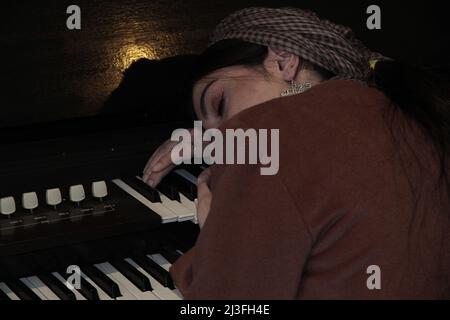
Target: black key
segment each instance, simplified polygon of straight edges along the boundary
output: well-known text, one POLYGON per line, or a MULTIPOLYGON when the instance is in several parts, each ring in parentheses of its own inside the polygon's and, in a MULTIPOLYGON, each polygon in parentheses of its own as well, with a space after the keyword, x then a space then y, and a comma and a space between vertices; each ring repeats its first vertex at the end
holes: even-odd
POLYGON ((9 281, 5 281, 5 284, 22 300, 41 300, 35 293, 22 282, 19 280, 13 280, 9 281))
POLYGON ((86 275, 102 289, 109 296, 114 299, 122 296, 119 288, 117 284, 107 276, 95 267, 90 266, 86 266, 82 268, 83 273, 86 275))
POLYGON ((66 301, 71 300, 76 300, 76 297, 74 293, 69 289, 58 279, 53 275, 52 274, 48 275, 46 275, 40 274, 42 275, 38 275, 38 278, 50 289, 62 300, 66 301))
POLYGON ((172 264, 174 264, 182 255, 182 254, 174 250, 166 249, 168 250, 162 250, 161 255, 168 261, 172 264))
POLYGON ((175 289, 174 283, 169 273, 163 268, 158 264, 149 258, 145 256, 137 256, 132 258, 135 262, 139 265, 148 273, 152 276, 160 283, 164 286, 171 289, 175 289))
POLYGON ((4 293, 0 288, 0 301, 7 301, 11 300, 6 293, 4 293))
POLYGON ((196 184, 195 184, 176 173, 175 172, 171 172, 168 176, 172 179, 172 183, 176 186, 177 190, 185 196, 192 201, 194 201, 197 197, 197 188, 196 184))
POLYGON ((83 278, 81 278, 80 284, 80 288, 78 291, 88 300, 100 300, 98 293, 95 287, 93 286, 87 281, 83 278))
POLYGON ((168 176, 167 176, 162 179, 160 183, 158 184, 157 189, 159 191, 171 200, 180 201, 180 198, 179 193, 172 177, 168 176))
POLYGON ((159 194, 157 190, 151 187, 139 179, 135 177, 130 177, 132 178, 122 178, 123 183, 124 182, 141 194, 150 201, 153 202, 161 202, 161 200, 159 194))
POLYGON ((204 169, 199 166, 195 165, 185 165, 187 166, 183 166, 183 170, 184 169, 190 173, 194 176, 198 178, 198 177, 204 169))
POLYGON ((134 267, 124 260, 115 260, 110 263, 118 270, 118 271, 143 292, 152 291, 153 289, 148 278, 134 267))

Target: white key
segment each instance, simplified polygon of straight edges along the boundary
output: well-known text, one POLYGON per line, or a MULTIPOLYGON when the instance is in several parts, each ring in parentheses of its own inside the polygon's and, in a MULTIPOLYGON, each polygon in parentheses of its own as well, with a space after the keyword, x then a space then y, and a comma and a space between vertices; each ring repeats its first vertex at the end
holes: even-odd
POLYGON ((159 300, 151 291, 143 292, 138 288, 109 263, 105 262, 100 264, 94 265, 99 269, 107 275, 114 281, 119 284, 119 283, 138 300, 159 300))
MULTIPOLYGON (((79 290, 74 289, 72 290, 71 290, 74 294, 76 298, 76 300, 87 300, 82 294, 77 291, 79 290)), ((51 273, 60 281, 66 286, 66 281, 59 273, 55 272, 51 273)))
POLYGON ((163 300, 180 300, 179 296, 173 293, 170 289, 165 287, 161 284, 149 274, 130 258, 126 258, 125 261, 126 261, 135 268, 143 274, 150 280, 152 288, 153 288, 153 293, 159 298, 163 300))
POLYGON ((176 173, 185 179, 196 185, 197 185, 197 178, 193 175, 184 169, 178 169, 174 171, 176 173))
POLYGON ((39 204, 37 195, 35 192, 32 192, 28 193, 24 193, 22 196, 22 205, 24 209, 32 210, 37 208, 39 204))
POLYGON ((50 189, 46 190, 46 203, 51 206, 56 206, 62 203, 62 196, 61 192, 59 188, 53 188, 55 189, 50 189))
POLYGON ((70 200, 73 202, 79 203, 85 199, 85 191, 83 185, 76 185, 70 187, 69 192, 70 200))
POLYGON ((107 196, 108 194, 107 186, 105 181, 100 181, 96 182, 93 182, 92 185, 92 194, 94 198, 101 199, 107 196))
POLYGON ((47 300, 47 298, 40 292, 38 288, 34 285, 26 278, 20 278, 20 281, 32 291, 42 300, 47 300))
POLYGON ((193 201, 189 199, 181 193, 179 193, 180 197, 180 201, 183 206, 184 206, 189 210, 193 212, 194 212, 195 215, 197 210, 195 201, 193 201))
POLYGON ((20 298, 4 283, 0 283, 0 290, 1 290, 12 300, 20 300, 20 298))
POLYGON ((99 296, 100 300, 115 300, 113 299, 99 287, 98 288, 97 284, 93 281, 87 276, 82 272, 81 273, 81 277, 91 284, 97 291, 99 296))
POLYGON ((27 280, 39 290, 46 298, 46 300, 61 300, 57 295, 53 293, 54 292, 49 288, 36 276, 31 276, 33 277, 28 277, 27 280))
POLYGON ((179 222, 191 220, 195 217, 195 212, 192 212, 194 211, 188 209, 179 202, 174 200, 170 199, 160 192, 159 191, 160 198, 163 205, 165 207, 171 211, 176 215, 177 215, 178 219, 179 222))
POLYGON ((0 212, 2 215, 6 215, 8 216, 12 214, 16 211, 16 207, 15 200, 13 197, 6 197, 0 199, 0 212))
POLYGON ((179 217, 171 211, 166 208, 160 203, 154 203, 150 201, 143 196, 120 179, 116 179, 111 181, 116 184, 120 188, 147 207, 156 213, 161 216, 162 222, 163 223, 177 222, 179 217))
POLYGON ((178 290, 177 288, 171 291, 181 300, 185 299, 184 298, 183 296, 179 290, 179 288, 178 290))

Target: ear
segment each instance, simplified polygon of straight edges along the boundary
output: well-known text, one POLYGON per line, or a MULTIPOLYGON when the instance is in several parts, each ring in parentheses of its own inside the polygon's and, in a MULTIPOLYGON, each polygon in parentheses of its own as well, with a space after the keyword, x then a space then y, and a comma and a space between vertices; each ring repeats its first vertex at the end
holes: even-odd
POLYGON ((288 81, 295 79, 298 70, 300 65, 300 59, 297 55, 293 54, 277 49, 273 49, 269 47, 267 56, 264 61, 264 66, 269 73, 276 78, 281 80, 288 81))

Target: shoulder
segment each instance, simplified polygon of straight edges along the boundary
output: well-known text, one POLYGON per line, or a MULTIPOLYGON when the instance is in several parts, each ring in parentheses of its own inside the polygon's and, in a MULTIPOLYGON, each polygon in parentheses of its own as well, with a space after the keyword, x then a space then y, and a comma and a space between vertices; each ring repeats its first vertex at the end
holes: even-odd
POLYGON ((330 80, 322 83, 301 94, 288 97, 277 98, 250 108, 240 113, 226 123, 223 127, 235 127, 244 125, 255 127, 279 126, 284 128, 293 127, 310 122, 339 122, 356 120, 360 120, 373 114, 378 113, 388 104, 388 100, 383 93, 376 89, 351 80, 330 80))

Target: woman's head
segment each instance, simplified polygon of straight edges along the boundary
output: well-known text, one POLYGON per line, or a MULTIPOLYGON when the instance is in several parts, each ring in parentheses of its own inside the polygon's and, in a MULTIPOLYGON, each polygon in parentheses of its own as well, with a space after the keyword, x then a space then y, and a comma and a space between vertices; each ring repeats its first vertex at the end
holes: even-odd
POLYGON ((301 84, 307 82, 313 85, 331 77, 364 80, 370 72, 369 60, 375 57, 381 58, 382 56, 369 50, 353 36, 351 29, 321 19, 314 13, 296 8, 269 8, 253 7, 240 10, 230 15, 220 22, 211 35, 210 46, 200 57, 193 88, 193 101, 195 112, 207 127, 215 126, 244 109, 280 96, 281 92, 287 89, 292 80, 301 84))
POLYGON ((300 83, 310 83, 314 85, 333 76, 333 74, 301 58, 297 55, 281 50, 273 49, 266 46, 233 39, 220 41, 208 48, 199 58, 197 69, 195 73, 193 85, 193 104, 196 115, 207 128, 220 126, 221 123, 243 110, 272 99, 279 97, 283 91, 287 89, 292 81, 300 83))

